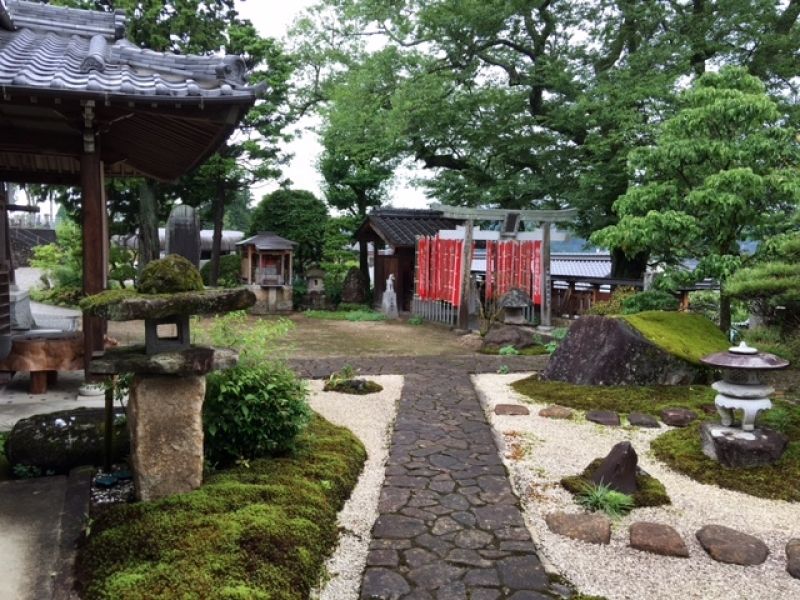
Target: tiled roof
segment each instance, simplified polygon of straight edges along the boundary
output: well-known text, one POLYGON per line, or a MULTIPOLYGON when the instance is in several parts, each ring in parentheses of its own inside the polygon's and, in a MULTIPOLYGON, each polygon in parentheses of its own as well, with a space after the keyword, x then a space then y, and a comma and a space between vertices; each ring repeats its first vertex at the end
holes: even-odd
POLYGON ((411 247, 415 245, 417 236, 434 235, 440 231, 454 229, 461 221, 442 217, 442 212, 429 210, 395 209, 378 209, 369 214, 365 222, 356 233, 357 238, 370 227, 385 243, 395 247, 411 247))
POLYGON ((610 255, 606 254, 573 253, 567 254, 554 254, 551 255, 551 275, 553 278, 560 277, 570 277, 593 278, 597 279, 610 277, 611 271, 611 260, 610 255))
POLYGON ((241 241, 235 245, 239 246, 254 245, 257 250, 293 250, 297 243, 279 236, 272 232, 259 232, 258 234, 241 241))
POLYGON ((21 0, 0 0, 0 88, 23 87, 125 96, 144 96, 198 98, 254 97, 258 90, 245 84, 245 63, 240 56, 196 55, 181 55, 144 50, 124 39, 125 17, 123 11, 109 12, 80 10, 21 0))

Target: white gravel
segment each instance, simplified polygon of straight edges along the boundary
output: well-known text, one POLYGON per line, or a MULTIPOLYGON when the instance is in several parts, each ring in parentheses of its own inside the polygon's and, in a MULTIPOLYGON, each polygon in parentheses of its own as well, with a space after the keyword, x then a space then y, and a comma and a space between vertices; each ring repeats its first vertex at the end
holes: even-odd
POLYGON ((639 429, 603 427, 581 419, 566 421, 538 417, 538 411, 546 405, 528 404, 508 385, 525 375, 480 375, 472 378, 495 430, 505 439, 504 460, 511 474, 513 484, 523 503, 526 519, 544 559, 583 593, 603 596, 611 600, 624 599, 783 600, 800 599, 800 581, 786 573, 785 544, 789 539, 800 536, 800 504, 768 500, 699 483, 673 471, 655 459, 650 452, 650 441, 668 429, 639 429), (613 525, 611 545, 605 546, 586 544, 553 534, 544 523, 544 515, 553 511, 581 512, 572 498, 558 483, 562 477, 579 473, 594 459, 606 455, 614 444, 624 440, 630 441, 639 455, 640 465, 665 485, 672 501, 670 506, 638 509, 613 525), (725 525, 760 538, 769 546, 770 556, 763 565, 746 567, 719 563, 710 558, 695 539, 695 532, 707 523, 725 525), (690 551, 689 559, 663 557, 628 548, 628 526, 634 521, 652 521, 671 525, 682 535, 690 551), (492 408, 499 403, 525 404, 532 411, 530 416, 495 416, 492 408), (521 444, 525 451, 519 461, 510 458, 511 444, 521 444))
POLYGON ((366 448, 368 456, 364 469, 349 499, 338 515, 338 524, 341 532, 338 546, 325 565, 330 577, 323 585, 317 597, 323 600, 357 600, 371 536, 371 529, 378 515, 378 502, 384 478, 384 472, 392 427, 403 384, 403 377, 398 375, 368 376, 384 388, 380 393, 360 396, 321 391, 325 382, 316 380, 309 382, 312 393, 310 404, 314 410, 333 423, 348 428, 359 438, 366 448))

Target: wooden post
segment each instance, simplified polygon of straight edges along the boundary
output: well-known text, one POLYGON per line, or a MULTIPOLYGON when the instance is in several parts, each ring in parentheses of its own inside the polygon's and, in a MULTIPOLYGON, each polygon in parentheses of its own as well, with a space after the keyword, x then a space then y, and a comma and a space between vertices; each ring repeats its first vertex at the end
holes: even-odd
POLYGON ((542 248, 542 279, 541 283, 542 287, 541 326, 547 328, 551 328, 551 308, 552 300, 550 254, 551 226, 550 222, 545 222, 542 226, 543 231, 542 248))
POLYGON ((113 406, 114 394, 117 382, 115 377, 108 385, 105 390, 105 412, 104 435, 104 471, 109 474, 112 469, 113 458, 114 412, 113 406))
POLYGON ((474 222, 470 219, 465 220, 465 231, 464 244, 462 252, 461 288, 460 303, 458 313, 457 328, 464 331, 469 329, 470 284, 471 266, 473 251, 473 232, 474 222))

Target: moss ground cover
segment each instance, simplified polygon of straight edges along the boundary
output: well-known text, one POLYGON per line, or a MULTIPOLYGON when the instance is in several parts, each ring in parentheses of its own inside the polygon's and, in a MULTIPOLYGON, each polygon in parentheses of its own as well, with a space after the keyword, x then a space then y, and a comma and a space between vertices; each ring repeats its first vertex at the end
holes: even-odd
MULTIPOLYGON (((524 348, 518 350, 514 355, 529 356, 544 355, 549 353, 547 349, 542 345, 535 345, 524 348)), ((496 348, 489 347, 479 350, 480 354, 497 355, 501 355, 500 350, 496 348)))
POLYGON ((366 457, 364 447, 351 433, 316 416, 300 438, 293 454, 285 457, 255 460, 245 465, 212 474, 200 490, 149 503, 116 506, 101 514, 91 526, 91 535, 79 554, 78 571, 85 598, 112 598, 122 600, 136 600, 160 598, 208 598, 282 600, 305 599, 322 574, 324 560, 337 541, 336 516, 356 482, 366 457))
POLYGON ((730 345, 726 337, 712 321, 700 315, 685 313, 657 311, 649 311, 636 314, 619 316, 651 342, 670 353, 694 364, 700 364, 700 358, 709 354, 727 349, 730 345))
MULTIPOLYGON (((655 478, 640 471, 635 478, 639 489, 632 496, 635 507, 659 506, 672 503, 663 484, 655 478)), ((584 492, 591 483, 591 476, 599 467, 604 458, 598 458, 591 462, 581 474, 564 478, 561 481, 562 486, 576 496, 584 492)))
POLYGON ((336 311, 310 310, 303 313, 306 317, 315 319, 328 320, 365 321, 381 321, 385 320, 385 315, 379 312, 366 309, 368 310, 340 310, 336 311))

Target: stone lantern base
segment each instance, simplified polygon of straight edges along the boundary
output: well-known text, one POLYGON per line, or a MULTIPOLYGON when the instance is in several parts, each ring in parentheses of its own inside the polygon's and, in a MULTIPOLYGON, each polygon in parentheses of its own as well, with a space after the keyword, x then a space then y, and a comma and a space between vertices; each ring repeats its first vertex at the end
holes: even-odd
POLYGON ((711 423, 704 423, 701 428, 702 449, 705 455, 726 467, 733 468, 754 468, 773 464, 781 458, 788 444, 788 437, 778 432, 764 428, 747 431, 737 428, 711 423))

